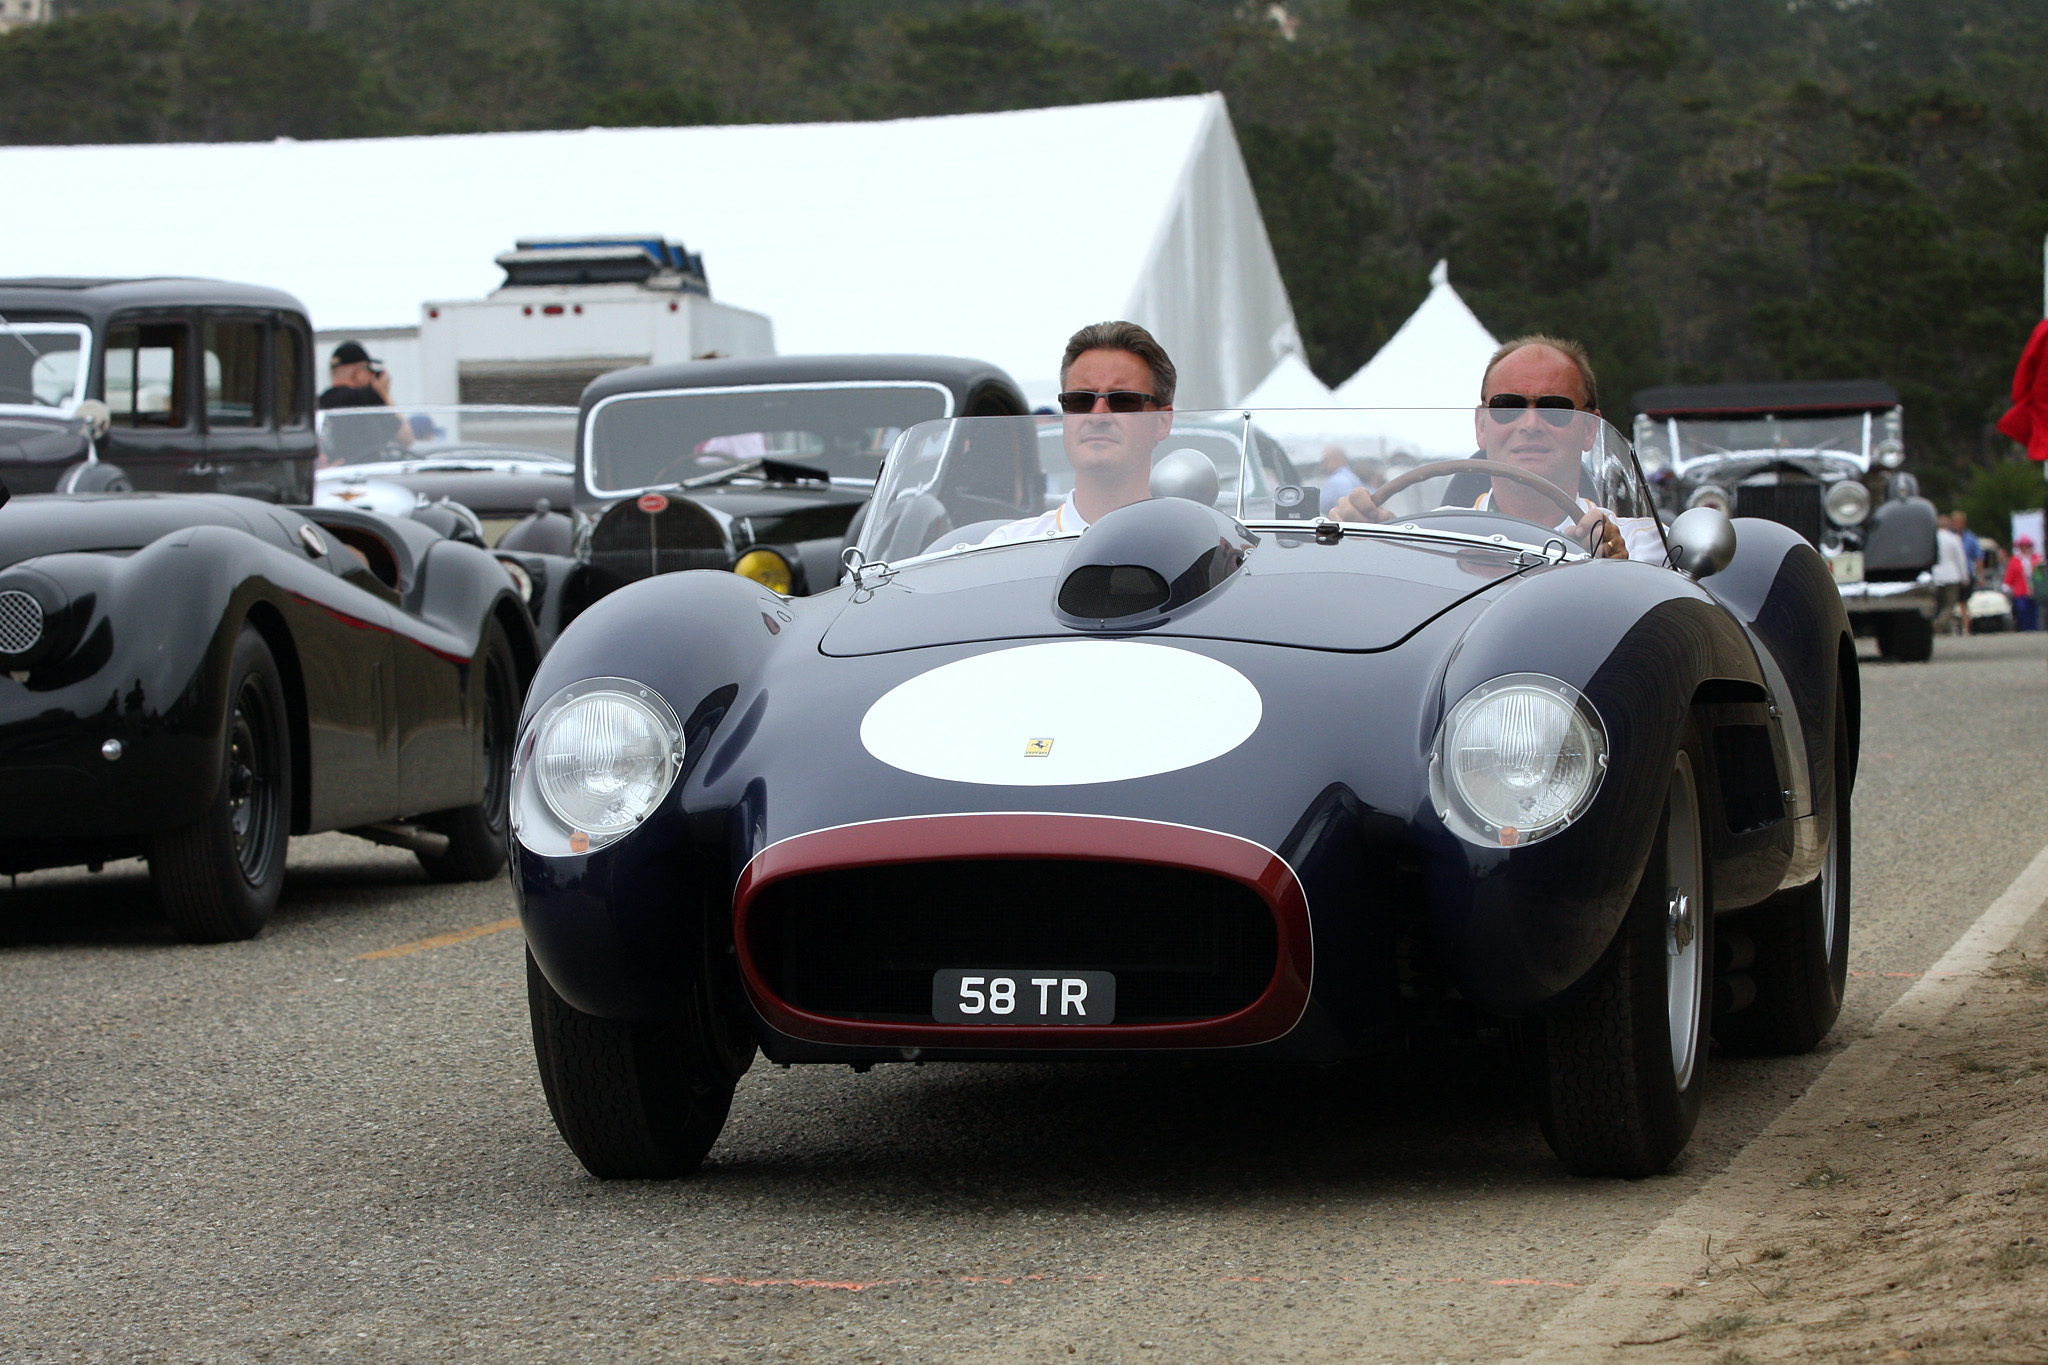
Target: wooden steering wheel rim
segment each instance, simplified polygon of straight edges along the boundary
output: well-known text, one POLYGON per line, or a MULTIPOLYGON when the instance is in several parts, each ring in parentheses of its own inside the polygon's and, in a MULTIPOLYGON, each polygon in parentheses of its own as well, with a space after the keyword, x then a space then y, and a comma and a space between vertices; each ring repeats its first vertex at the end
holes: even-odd
POLYGON ((1465 458, 1432 462, 1417 466, 1387 481, 1371 492, 1375 502, 1402 491, 1426 479, 1444 474, 1483 473, 1492 476, 1503 476, 1522 483, 1552 500, 1574 520, 1584 515, 1585 510, 1575 498, 1544 477, 1519 467, 1490 460, 1465 458))

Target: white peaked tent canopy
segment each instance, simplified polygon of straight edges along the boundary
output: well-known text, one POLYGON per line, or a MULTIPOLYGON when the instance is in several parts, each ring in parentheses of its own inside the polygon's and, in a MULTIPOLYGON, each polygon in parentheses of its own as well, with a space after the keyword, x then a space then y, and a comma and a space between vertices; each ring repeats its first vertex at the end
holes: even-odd
POLYGON ((1008 368, 1035 402, 1050 401, 1065 339, 1085 323, 1124 316, 1152 328, 1177 361, 1181 408, 1227 406, 1299 346, 1294 318, 1221 95, 875 123, 585 130, 317 142, 0 148, 0 184, 66 186, 8 224, 5 275, 201 275, 268 284, 296 293, 320 330, 414 326, 424 301, 484 296, 502 281, 492 259, 522 237, 658 232, 703 255, 716 298, 770 316, 780 352, 932 352, 975 356, 1008 368))
POLYGON ((1342 406, 1335 393, 1316 376, 1299 353, 1291 353, 1282 358, 1260 384, 1242 399, 1238 407, 1267 410, 1259 420, 1262 428, 1292 446, 1299 440, 1306 440, 1344 427, 1346 423, 1327 411, 1342 406))
POLYGON ((1390 445, 1412 447, 1417 455, 1467 454, 1473 447, 1472 410, 1477 400, 1486 364, 1499 344, 1449 284, 1447 261, 1439 261, 1430 276, 1432 288, 1426 299, 1371 360, 1335 390, 1338 402, 1347 407, 1399 409, 1454 409, 1458 411, 1389 413, 1383 424, 1390 445))

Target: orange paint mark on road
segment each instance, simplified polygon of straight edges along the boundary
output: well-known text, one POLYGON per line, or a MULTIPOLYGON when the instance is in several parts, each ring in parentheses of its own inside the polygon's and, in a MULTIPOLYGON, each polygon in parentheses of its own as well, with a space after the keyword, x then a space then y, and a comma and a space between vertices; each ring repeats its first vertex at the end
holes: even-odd
POLYGON ((429 937, 416 941, 359 955, 353 961, 370 961, 397 958, 428 950, 460 944, 516 928, 520 922, 515 916, 498 921, 429 937))

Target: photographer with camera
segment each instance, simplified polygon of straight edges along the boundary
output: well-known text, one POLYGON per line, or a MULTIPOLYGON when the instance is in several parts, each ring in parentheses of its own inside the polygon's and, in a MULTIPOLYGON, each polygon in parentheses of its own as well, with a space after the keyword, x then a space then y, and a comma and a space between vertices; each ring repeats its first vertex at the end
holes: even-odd
MULTIPOLYGON (((390 380, 381 363, 370 356, 358 341, 346 340, 336 346, 329 360, 331 385, 316 400, 320 410, 359 408, 390 409, 390 380)), ((326 422, 323 443, 329 463, 350 463, 387 446, 411 446, 413 431, 396 413, 383 411, 338 422, 326 422)))

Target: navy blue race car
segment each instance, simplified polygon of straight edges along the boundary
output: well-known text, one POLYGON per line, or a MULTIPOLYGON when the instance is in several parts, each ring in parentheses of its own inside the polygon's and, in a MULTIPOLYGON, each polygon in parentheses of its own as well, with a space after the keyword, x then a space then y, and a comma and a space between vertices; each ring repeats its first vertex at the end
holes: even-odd
MULTIPOLYGON (((1382 522, 1300 521, 1301 489, 1256 477, 1259 412, 929 420, 895 441, 841 585, 798 599, 728 573, 676 573, 622 586, 565 630, 534 679, 513 761, 514 856, 539 1069, 554 1118, 573 1152, 599 1177, 676 1176, 701 1162, 757 1049, 781 1064, 1194 1055, 1318 1063, 1366 1053, 1443 1022, 1505 1026, 1552 1148, 1574 1173, 1638 1176, 1664 1170, 1689 1142, 1707 1082, 1709 1043, 1756 1053, 1812 1049, 1842 1001, 1850 916, 1850 802, 1858 733, 1858 665, 1840 594, 1815 546, 1784 526, 1700 507, 1665 529, 1626 440, 1594 414, 1534 408, 1476 417, 1476 458, 1424 462, 1378 488, 1382 522), (1023 509, 990 507, 983 474, 1035 461, 1051 424, 1083 488, 1023 509)), ((1365 441, 1396 415, 1357 410, 1327 415, 1365 441)))

